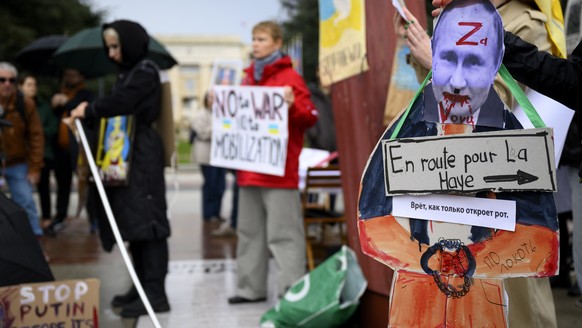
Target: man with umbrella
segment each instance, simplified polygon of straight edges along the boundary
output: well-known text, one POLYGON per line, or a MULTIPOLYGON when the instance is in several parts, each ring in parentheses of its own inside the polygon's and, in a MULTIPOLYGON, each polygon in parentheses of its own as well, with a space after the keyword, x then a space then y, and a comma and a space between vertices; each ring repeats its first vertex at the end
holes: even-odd
POLYGON ((24 208, 33 231, 39 239, 43 234, 40 224, 33 196, 32 184, 38 183, 41 168, 43 164, 43 158, 44 138, 41 123, 33 100, 18 93, 16 88, 17 70, 12 64, 5 62, 0 62, 0 96, 1 118, 10 122, 13 126, 2 128, 0 135, 0 154, 2 154, 2 173, 7 183, 14 201, 24 208))

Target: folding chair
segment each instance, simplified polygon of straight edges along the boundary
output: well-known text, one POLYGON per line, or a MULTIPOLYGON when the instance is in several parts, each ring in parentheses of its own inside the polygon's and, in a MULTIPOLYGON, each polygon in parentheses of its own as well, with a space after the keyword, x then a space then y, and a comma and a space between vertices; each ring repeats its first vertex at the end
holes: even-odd
POLYGON ((305 186, 301 194, 306 241, 306 253, 308 266, 309 270, 313 270, 314 266, 313 245, 314 238, 308 235, 308 229, 311 224, 318 224, 322 225, 321 234, 326 225, 334 223, 339 225, 340 236, 343 244, 344 239, 343 228, 342 224, 346 222, 344 215, 334 211, 331 204, 333 195, 341 195, 342 191, 341 184, 341 172, 339 166, 335 165, 331 165, 327 167, 308 167, 305 179, 305 186))

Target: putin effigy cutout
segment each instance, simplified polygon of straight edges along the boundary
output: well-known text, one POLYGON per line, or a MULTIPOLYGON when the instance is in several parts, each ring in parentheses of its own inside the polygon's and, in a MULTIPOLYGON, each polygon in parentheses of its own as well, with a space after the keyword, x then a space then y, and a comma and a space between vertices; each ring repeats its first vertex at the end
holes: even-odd
POLYGON ((508 327, 508 296, 502 279, 512 277, 545 277, 555 275, 558 269, 558 222, 552 191, 556 191, 551 129, 525 130, 497 95, 492 86, 503 57, 503 28, 501 19, 494 6, 488 0, 456 0, 446 7, 438 18, 432 39, 433 61, 432 80, 412 103, 408 111, 387 129, 371 155, 362 177, 358 209, 358 228, 363 252, 395 270, 390 297, 390 327, 508 327), (408 174, 400 185, 397 176, 408 174), (514 170, 512 174, 505 174, 505 169, 514 170))

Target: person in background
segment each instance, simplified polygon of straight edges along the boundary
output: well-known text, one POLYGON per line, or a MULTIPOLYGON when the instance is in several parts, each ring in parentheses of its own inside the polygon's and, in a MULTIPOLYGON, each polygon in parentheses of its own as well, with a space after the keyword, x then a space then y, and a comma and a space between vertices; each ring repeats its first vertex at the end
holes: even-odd
MULTIPOLYGON (((505 37, 506 50, 503 62, 514 78, 541 93, 562 103, 576 112, 575 116, 582 113, 582 97, 578 94, 582 88, 582 42, 578 44, 572 53, 570 59, 566 59, 555 57, 546 52, 540 51, 534 45, 527 42, 507 31, 505 37)), ((573 203, 573 230, 572 253, 578 287, 582 281, 582 210, 582 203, 579 199, 573 203)), ((582 299, 578 299, 575 304, 582 308, 582 299)), ((582 177, 582 166, 577 174, 582 177)))
POLYGON ((199 164, 204 179, 202 189, 202 206, 203 218, 205 222, 217 222, 224 221, 220 216, 222 201, 226 186, 226 169, 210 165, 210 153, 212 138, 212 110, 209 105, 207 92, 204 97, 204 108, 195 112, 192 122, 192 129, 195 134, 192 152, 192 161, 199 164))
POLYGON ((44 164, 41 170, 40 178, 37 187, 40 201, 42 222, 47 224, 40 225, 46 225, 50 224, 51 214, 50 185, 50 171, 54 169, 54 153, 52 141, 57 131, 58 123, 49 105, 38 98, 37 93, 37 80, 32 74, 24 74, 19 77, 18 82, 19 90, 26 96, 32 98, 35 102, 43 130, 45 142, 44 145, 44 156, 43 158, 44 164))
POLYGON ((579 126, 579 122, 576 122, 576 118, 580 118, 580 114, 575 114, 574 118, 569 127, 565 142, 556 172, 558 190, 554 195, 555 200, 558 210, 558 218, 560 226, 560 269, 558 275, 550 278, 550 281, 553 288, 567 288, 570 296, 579 296, 579 287, 571 283, 572 251, 570 232, 568 226, 573 220, 574 210, 582 210, 576 203, 582 198, 582 186, 579 181, 578 174, 578 170, 582 162, 582 147, 579 126))
POLYGON ((232 237, 236 236, 236 232, 238 215, 238 201, 239 189, 238 185, 236 181, 236 170, 227 170, 227 173, 232 173, 234 177, 232 188, 231 209, 230 216, 230 220, 221 224, 220 227, 212 231, 211 234, 214 237, 232 237))
MULTIPOLYGON (((329 151, 331 159, 328 164, 339 165, 339 159, 337 149, 336 129, 334 120, 334 116, 330 93, 331 86, 324 86, 321 84, 319 67, 317 67, 316 72, 317 83, 308 83, 308 88, 310 92, 312 102, 318 111, 318 119, 315 125, 306 130, 307 147, 329 151)), ((337 194, 330 194, 329 205, 330 211, 334 212, 337 198, 337 194)), ((318 194, 310 194, 309 197, 315 202, 318 198, 318 194)))
POLYGON ((9 62, 0 62, 0 117, 11 123, 11 127, 2 127, 0 131, 0 154, 4 156, 0 161, 0 178, 4 177, 10 190, 12 200, 24 209, 33 231, 39 240, 43 233, 39 220, 36 205, 33 198, 32 186, 38 183, 43 162, 44 138, 41 122, 33 99, 18 93, 16 84, 18 73, 16 68, 9 62))
POLYGON ((83 102, 91 102, 94 98, 94 94, 86 88, 84 75, 79 71, 71 68, 67 68, 63 72, 60 91, 53 95, 51 102, 54 114, 59 121, 56 138, 53 139, 54 159, 54 168, 57 185, 57 192, 56 213, 52 221, 45 231, 48 235, 55 235, 57 231, 64 229, 64 222, 68 215, 68 211, 73 173, 75 171, 78 158, 78 145, 74 137, 69 129, 62 121, 62 119, 68 117, 73 109, 83 102))
MULTIPOLYGON (((106 187, 106 193, 123 239, 129 242, 129 247, 136 273, 155 312, 169 312, 170 308, 165 287, 169 259, 168 238, 171 232, 167 213, 166 190, 164 174, 164 151, 161 137, 151 125, 161 112, 161 86, 159 72, 154 63, 146 59, 150 37, 144 28, 136 22, 125 20, 119 20, 103 25, 102 37, 105 51, 111 61, 119 67, 118 78, 110 94, 102 97, 91 103, 83 102, 71 112, 71 119, 82 118, 88 123, 97 123, 101 118, 132 114, 135 119, 135 133, 130 158, 129 182, 127 186, 106 187)), ((115 296, 111 303, 113 307, 121 307, 121 316, 131 318, 147 314, 145 306, 141 300, 135 286, 132 286, 127 293, 115 296)), ((115 241, 105 214, 101 213, 99 217, 99 233, 103 248, 107 251, 111 251, 115 241)))
POLYGON ((308 88, 311 95, 311 100, 318 110, 319 117, 315 125, 307 129, 306 136, 310 148, 326 150, 332 153, 337 151, 336 136, 336 130, 334 120, 333 108, 330 97, 330 87, 325 87, 321 85, 319 77, 319 67, 316 72, 317 79, 317 83, 308 83, 308 88))
POLYGON ((305 250, 305 236, 298 189, 299 177, 299 157, 303 144, 305 131, 317 121, 317 110, 311 102, 309 92, 305 83, 293 68, 290 57, 280 52, 282 44, 282 29, 277 23, 270 21, 262 21, 252 28, 252 50, 254 61, 245 71, 246 75, 241 85, 256 86, 285 86, 284 97, 289 109, 287 155, 284 176, 276 176, 241 170, 237 171, 237 182, 239 186, 239 206, 237 232, 237 282, 236 295, 227 299, 230 304, 266 301, 267 292, 267 281, 269 253, 273 254, 275 261, 279 268, 278 285, 278 294, 283 295, 288 288, 304 274, 306 269, 305 250))
POLYGON ((224 223, 217 229, 212 231, 211 235, 215 237, 231 237, 236 236, 236 232, 238 220, 238 212, 239 192, 239 188, 238 184, 236 180, 236 171, 234 170, 229 171, 234 175, 234 179, 232 189, 232 194, 231 207, 230 218, 229 222, 224 223))

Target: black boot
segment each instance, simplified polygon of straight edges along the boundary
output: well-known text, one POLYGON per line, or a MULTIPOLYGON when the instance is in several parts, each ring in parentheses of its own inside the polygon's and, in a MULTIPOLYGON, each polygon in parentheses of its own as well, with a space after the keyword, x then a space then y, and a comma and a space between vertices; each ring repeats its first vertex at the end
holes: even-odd
MULTIPOLYGON (((133 318, 138 317, 142 315, 146 315, 147 311, 142 301, 138 297, 138 299, 122 307, 121 313, 120 313, 122 317, 127 318, 133 318)), ((155 313, 159 313, 166 312, 170 311, 170 306, 166 298, 165 300, 161 299, 156 299, 158 300, 153 299, 149 301, 155 313)))
MULTIPOLYGON (((170 310, 170 305, 169 305, 165 289, 165 280, 167 273, 168 262, 169 258, 167 240, 165 239, 155 240, 130 242, 130 249, 134 262, 138 264, 140 268, 140 281, 149 300, 155 312, 166 312, 170 310)), ((141 300, 138 298, 130 303, 122 306, 121 317, 136 317, 142 315, 147 314, 145 307, 141 300)))
POLYGON ((135 286, 132 286, 128 292, 124 294, 114 296, 111 302, 111 306, 114 307, 121 307, 131 303, 136 300, 139 299, 139 295, 135 286))
MULTIPOLYGON (((133 284, 132 287, 124 294, 114 296, 111 302, 111 307, 121 307, 131 303, 136 300, 139 299, 139 295, 135 286, 133 284)), ((143 286, 143 267, 142 256, 135 256, 132 251, 132 260, 135 272, 138 278, 143 286)))

